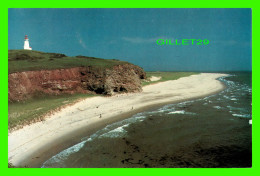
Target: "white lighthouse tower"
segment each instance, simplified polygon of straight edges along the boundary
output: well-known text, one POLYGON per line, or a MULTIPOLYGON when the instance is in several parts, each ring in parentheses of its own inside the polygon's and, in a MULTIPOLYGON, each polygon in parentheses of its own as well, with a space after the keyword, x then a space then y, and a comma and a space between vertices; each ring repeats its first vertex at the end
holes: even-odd
POLYGON ((29 45, 29 40, 27 35, 25 35, 24 46, 24 50, 32 50, 32 49, 29 45))

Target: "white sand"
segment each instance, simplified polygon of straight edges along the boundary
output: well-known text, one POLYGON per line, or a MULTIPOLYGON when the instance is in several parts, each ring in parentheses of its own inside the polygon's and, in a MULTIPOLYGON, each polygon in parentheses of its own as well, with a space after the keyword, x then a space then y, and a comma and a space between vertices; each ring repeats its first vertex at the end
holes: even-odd
POLYGON ((223 84, 215 79, 226 74, 202 73, 202 74, 181 78, 177 80, 163 82, 143 87, 143 92, 131 94, 122 94, 109 97, 94 97, 83 100, 52 115, 43 122, 39 122, 15 131, 9 133, 8 142, 8 160, 15 165, 19 165, 24 160, 28 159, 27 157, 31 154, 36 151, 45 144, 52 142, 67 134, 72 133, 75 129, 79 129, 83 127, 87 128, 89 126, 117 115, 155 104, 166 103, 204 96, 211 94, 224 88, 223 84))
POLYGON ((151 76, 150 79, 150 81, 154 82, 152 81, 157 81, 161 79, 160 75, 159 77, 153 76, 151 76))

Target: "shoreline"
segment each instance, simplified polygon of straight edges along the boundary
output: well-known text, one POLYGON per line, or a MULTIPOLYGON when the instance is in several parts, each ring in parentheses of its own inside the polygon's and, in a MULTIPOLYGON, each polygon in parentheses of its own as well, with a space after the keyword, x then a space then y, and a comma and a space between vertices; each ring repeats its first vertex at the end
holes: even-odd
POLYGON ((53 114, 43 122, 39 122, 12 132, 8 134, 8 162, 18 166, 41 167, 44 162, 54 155, 67 148, 80 142, 82 138, 92 134, 98 130, 103 128, 107 125, 127 118, 139 112, 145 111, 171 103, 175 103, 208 96, 219 92, 225 89, 225 85, 216 79, 227 74, 211 73, 202 73, 200 74, 181 78, 177 80, 156 83, 143 87, 143 92, 139 93, 125 94, 121 94, 110 97, 96 97, 88 98, 53 114))

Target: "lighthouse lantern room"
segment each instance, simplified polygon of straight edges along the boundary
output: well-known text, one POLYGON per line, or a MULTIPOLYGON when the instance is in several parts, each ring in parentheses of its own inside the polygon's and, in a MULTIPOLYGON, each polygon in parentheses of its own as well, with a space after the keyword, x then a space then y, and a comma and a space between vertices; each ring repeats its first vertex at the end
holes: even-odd
POLYGON ((24 50, 32 50, 32 49, 29 45, 29 40, 27 35, 25 35, 24 46, 24 50))

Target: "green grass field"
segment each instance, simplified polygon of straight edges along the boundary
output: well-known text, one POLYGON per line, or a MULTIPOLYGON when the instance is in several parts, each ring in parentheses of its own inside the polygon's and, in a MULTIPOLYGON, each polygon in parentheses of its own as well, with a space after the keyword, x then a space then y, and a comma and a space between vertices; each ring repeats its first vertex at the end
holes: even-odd
POLYGON ((110 68, 116 65, 125 64, 129 62, 120 61, 115 59, 103 59, 83 56, 69 57, 62 54, 52 53, 46 53, 38 51, 22 50, 9 50, 8 53, 8 71, 10 75, 10 73, 26 71, 43 70, 47 70, 67 68, 80 67, 88 66, 100 69, 110 68))

